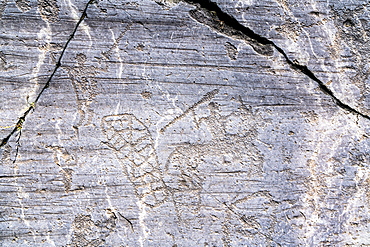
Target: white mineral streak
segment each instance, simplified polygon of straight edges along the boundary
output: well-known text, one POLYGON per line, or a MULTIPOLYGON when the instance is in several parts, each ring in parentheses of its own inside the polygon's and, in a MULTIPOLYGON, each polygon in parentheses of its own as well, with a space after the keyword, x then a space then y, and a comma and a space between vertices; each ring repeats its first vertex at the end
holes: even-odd
POLYGON ((149 230, 146 226, 145 221, 147 214, 146 210, 146 206, 143 201, 145 200, 143 198, 139 200, 136 203, 139 209, 139 225, 142 233, 139 237, 139 242, 141 247, 146 246, 145 242, 147 239, 149 235, 149 230))
POLYGON ((50 236, 51 232, 51 230, 46 236, 46 240, 48 241, 46 241, 49 245, 50 246, 56 246, 55 242, 54 242, 50 236))
MULTIPOLYGON (((80 20, 81 16, 81 15, 80 11, 78 11, 76 6, 73 4, 71 0, 65 0, 67 4, 70 9, 71 13, 70 11, 72 17, 76 23, 80 20)), ((89 40, 89 46, 88 50, 90 50, 92 46, 93 43, 92 38, 90 32, 90 27, 86 24, 83 21, 79 26, 85 33, 88 36, 89 40)))
POLYGON ((111 33, 114 46, 115 46, 114 50, 115 50, 118 60, 120 64, 118 74, 118 78, 121 79, 122 79, 123 68, 124 66, 123 61, 120 54, 120 50, 117 42, 118 42, 116 38, 112 29, 109 29, 111 33))
POLYGON ((55 129, 56 129, 58 133, 57 136, 58 144, 56 145, 61 146, 63 145, 63 141, 61 139, 63 135, 63 132, 60 125, 63 121, 63 120, 59 118, 59 119, 56 120, 55 125, 55 129))
MULTIPOLYGON (((115 208, 108 190, 109 188, 107 184, 104 191, 105 193, 106 199, 108 203, 109 207, 107 208, 109 209, 114 213, 116 217, 119 217, 119 215, 116 209, 117 208, 115 208)), ((118 237, 122 240, 120 241, 124 241, 124 236, 121 235, 120 231, 118 231, 118 237)), ((111 213, 107 213, 106 215, 108 217, 106 218, 111 217, 111 213)), ((120 222, 119 220, 118 222, 120 222)))
POLYGON ((114 115, 118 115, 120 112, 120 105, 121 101, 118 101, 118 102, 113 113, 114 115))
POLYGON ((160 119, 157 121, 156 126, 156 134, 154 140, 154 150, 157 150, 160 141, 161 135, 160 130, 175 116, 177 116, 183 113, 182 109, 175 104, 178 100, 178 95, 174 96, 171 96, 170 92, 168 90, 164 90, 161 85, 157 82, 155 82, 155 86, 166 98, 168 102, 173 105, 169 109, 162 113, 158 113, 159 116, 160 114, 160 119))
POLYGON ((108 201, 109 208, 113 210, 113 212, 115 211, 114 208, 111 198, 108 191, 108 186, 105 187, 105 192, 107 203, 108 201))
MULTIPOLYGON (((19 204, 19 207, 21 211, 20 214, 20 218, 24 223, 27 227, 31 233, 33 240, 36 241, 36 233, 31 224, 29 220, 27 220, 25 211, 26 209, 23 202, 23 199, 28 198, 29 198, 29 193, 23 191, 23 185, 17 180, 19 179, 15 179, 14 182, 14 188, 16 188, 16 192, 17 200, 19 204)), ((16 176, 20 173, 18 165, 15 164, 13 170, 13 174, 16 176)))
MULTIPOLYGON (((39 90, 39 73, 46 57, 46 55, 50 50, 50 44, 52 40, 52 31, 49 22, 45 22, 46 26, 46 27, 41 28, 37 35, 37 39, 39 43, 39 51, 38 60, 36 66, 33 68, 32 73, 32 77, 31 81, 35 83, 33 90, 31 90, 29 94, 28 92, 29 101, 31 101, 27 103, 32 103, 33 101, 37 96, 37 94, 39 90)), ((45 83, 43 80, 41 83, 45 83)))
MULTIPOLYGON (((319 90, 319 85, 300 71, 292 68, 281 53, 254 52, 250 43, 235 40, 190 18, 188 13, 198 7, 188 1, 170 9, 151 1, 100 1, 88 8, 88 18, 93 10, 94 18, 103 20, 97 25, 84 26, 92 20, 87 18, 66 50, 63 66, 40 99, 40 103, 27 118, 22 131, 17 160, 13 164, 18 130, 0 150, 1 162, 0 186, 2 195, 0 228, 4 246, 174 246, 364 246, 370 243, 369 226, 370 174, 369 169, 370 131, 368 119, 344 110, 333 102, 332 97, 319 90), (228 42, 239 49, 236 59, 227 56, 228 42), (89 111, 83 119, 82 110, 89 111), (83 126, 85 120, 93 124, 83 126), (106 22, 107 16, 114 21, 106 22)), ((303 1, 274 0, 280 3, 258 0, 229 0, 219 5, 260 35, 272 40, 294 60, 307 67, 321 80, 333 89, 334 95, 366 114, 369 108, 366 84, 358 80, 349 81, 356 71, 361 79, 367 76, 369 54, 358 54, 367 49, 365 33, 352 34, 358 29, 369 27, 365 0, 349 1, 303 1), (341 24, 349 17, 356 26, 346 27, 341 24), (350 104, 360 94, 365 98, 350 104), (360 93, 355 88, 363 86, 360 93)), ((84 3, 73 0, 58 1, 58 18, 48 15, 49 6, 38 4, 43 16, 38 16, 35 3, 30 11, 19 12, 14 4, 8 4, 2 18, 1 34, 6 42, 0 44, 0 72, 4 88, 0 93, 5 103, 0 106, 0 119, 8 119, 24 107, 27 93, 30 104, 54 68, 61 50, 79 19, 84 3)), ((0 129, 3 138, 10 134, 9 129, 0 129)))

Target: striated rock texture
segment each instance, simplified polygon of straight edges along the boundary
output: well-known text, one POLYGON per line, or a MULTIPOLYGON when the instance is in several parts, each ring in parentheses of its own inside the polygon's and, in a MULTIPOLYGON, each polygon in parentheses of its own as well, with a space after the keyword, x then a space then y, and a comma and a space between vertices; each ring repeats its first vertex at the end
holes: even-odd
POLYGON ((138 1, 120 0, 0 0, 0 246, 309 246, 370 246, 370 66, 370 5, 368 1, 303 0, 142 0, 138 1))

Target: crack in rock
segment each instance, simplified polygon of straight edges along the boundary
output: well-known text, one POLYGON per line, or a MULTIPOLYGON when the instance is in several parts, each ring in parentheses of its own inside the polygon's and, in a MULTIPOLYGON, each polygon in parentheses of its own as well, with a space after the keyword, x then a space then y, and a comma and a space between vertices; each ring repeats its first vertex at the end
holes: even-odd
POLYGON ((332 90, 327 87, 324 82, 317 78, 315 74, 306 66, 291 60, 287 55, 283 49, 270 40, 256 33, 249 28, 243 25, 230 15, 226 13, 215 3, 209 0, 183 0, 183 1, 196 7, 197 8, 189 11, 190 16, 197 21, 213 29, 230 38, 242 40, 251 45, 256 52, 262 55, 271 56, 273 53, 274 49, 280 53, 285 59, 288 64, 294 69, 304 74, 317 83, 321 91, 331 97, 334 102, 341 108, 354 114, 370 120, 370 116, 363 113, 343 102, 334 94, 332 90))
MULTIPOLYGON (((56 72, 59 68, 61 65, 61 61, 66 50, 69 44, 74 37, 75 34, 79 26, 86 16, 86 14, 88 7, 95 1, 93 0, 89 0, 84 9, 79 20, 76 24, 76 25, 70 36, 66 42, 63 48, 58 60, 57 61, 53 71, 44 85, 38 94, 34 102, 32 102, 25 112, 23 114, 18 120, 15 126, 9 134, 4 138, 0 144, 0 148, 7 144, 9 140, 16 132, 21 130, 24 122, 29 114, 35 107, 35 105, 39 100, 45 90, 50 86, 50 82, 51 82, 56 72)), ((19 139, 16 141, 19 142, 19 139)))
MULTIPOLYGON (((335 103, 341 108, 359 116, 370 120, 370 116, 360 112, 342 101, 334 95, 333 91, 326 86, 324 82, 317 78, 315 74, 306 66, 293 61, 290 59, 282 48, 278 46, 272 41, 256 33, 249 28, 243 25, 232 16, 223 11, 217 4, 209 0, 183 0, 183 1, 196 7, 197 8, 189 11, 190 16, 197 21, 225 35, 234 39, 240 39, 251 45, 256 52, 262 55, 271 56, 275 49, 284 57, 286 61, 291 67, 307 76, 318 84, 321 91, 330 96, 335 103)), ((44 92, 49 86, 56 72, 61 66, 61 61, 66 50, 69 44, 73 38, 79 26, 86 16, 87 9, 95 0, 89 0, 84 9, 79 20, 76 25, 72 33, 63 48, 58 60, 52 73, 37 96, 34 102, 32 103, 18 120, 15 126, 9 134, 4 138, 0 144, 0 148, 7 144, 9 140, 16 132, 21 130, 24 122, 29 113, 34 109, 36 104, 44 92)))

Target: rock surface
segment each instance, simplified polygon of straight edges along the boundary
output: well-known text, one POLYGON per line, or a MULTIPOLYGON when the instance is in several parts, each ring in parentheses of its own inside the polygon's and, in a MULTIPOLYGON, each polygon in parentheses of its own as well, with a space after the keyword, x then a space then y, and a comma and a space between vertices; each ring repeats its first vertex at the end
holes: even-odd
POLYGON ((349 1, 327 0, 226 0, 210 2, 206 0, 156 1, 103 0, 99 1, 53 0, 0 0, 0 138, 1 142, 0 157, 0 241, 3 246, 370 246, 370 140, 370 83, 369 79, 370 41, 370 4, 364 0, 349 1))

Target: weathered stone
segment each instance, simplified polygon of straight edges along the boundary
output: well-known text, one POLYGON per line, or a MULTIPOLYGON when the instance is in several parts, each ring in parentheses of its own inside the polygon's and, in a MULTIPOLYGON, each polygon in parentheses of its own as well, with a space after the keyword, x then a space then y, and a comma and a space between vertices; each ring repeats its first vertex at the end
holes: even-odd
POLYGON ((369 74, 369 6, 367 1, 330 1, 265 0, 221 1, 195 0, 87 1, 27 0, 0 1, 0 70, 1 88, 0 121, 1 245, 7 246, 369 246, 370 159, 369 74))

